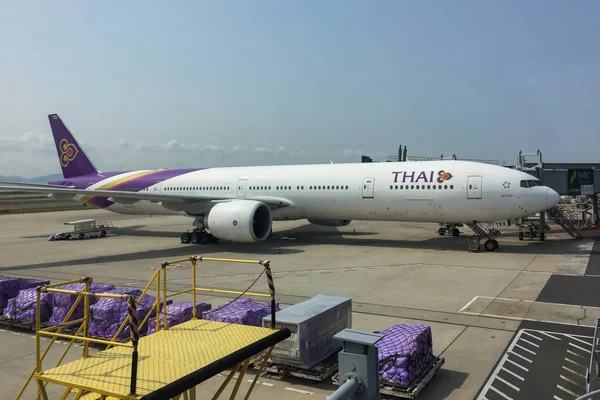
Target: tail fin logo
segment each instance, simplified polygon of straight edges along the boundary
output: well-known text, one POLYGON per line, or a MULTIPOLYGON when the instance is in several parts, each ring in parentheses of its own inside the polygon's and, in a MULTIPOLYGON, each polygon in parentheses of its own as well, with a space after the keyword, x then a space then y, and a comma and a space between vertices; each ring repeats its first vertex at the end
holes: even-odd
POLYGON ((71 143, 66 139, 63 138, 60 142, 60 161, 62 166, 66 168, 69 164, 69 163, 75 159, 79 152, 76 146, 71 143))

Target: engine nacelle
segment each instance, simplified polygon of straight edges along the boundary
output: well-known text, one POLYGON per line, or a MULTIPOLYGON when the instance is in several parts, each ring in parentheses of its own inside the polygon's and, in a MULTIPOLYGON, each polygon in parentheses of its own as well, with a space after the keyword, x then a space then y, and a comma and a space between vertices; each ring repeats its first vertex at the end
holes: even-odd
POLYGON ((212 207, 206 218, 206 227, 212 235, 220 239, 228 240, 236 242, 258 242, 266 240, 271 233, 272 225, 272 217, 270 208, 264 203, 252 200, 235 200, 230 202, 219 203, 212 207))
POLYGON ((308 221, 313 224, 317 225, 328 226, 346 226, 350 224, 352 220, 335 220, 331 219, 323 220, 313 220, 309 219, 308 221))

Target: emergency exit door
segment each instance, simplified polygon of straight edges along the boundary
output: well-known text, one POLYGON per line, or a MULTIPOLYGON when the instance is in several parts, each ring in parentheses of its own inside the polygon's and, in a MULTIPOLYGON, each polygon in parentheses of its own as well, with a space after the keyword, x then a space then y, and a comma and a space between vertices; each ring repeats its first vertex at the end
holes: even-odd
POLYGON ((468 199, 482 199, 482 176, 468 176, 467 189, 468 199))
POLYGON ((370 177, 371 178, 363 178, 363 182, 362 197, 365 198, 373 198, 374 196, 374 178, 370 177))
POLYGON ((247 179, 239 179, 237 185, 237 198, 246 198, 246 189, 247 179))

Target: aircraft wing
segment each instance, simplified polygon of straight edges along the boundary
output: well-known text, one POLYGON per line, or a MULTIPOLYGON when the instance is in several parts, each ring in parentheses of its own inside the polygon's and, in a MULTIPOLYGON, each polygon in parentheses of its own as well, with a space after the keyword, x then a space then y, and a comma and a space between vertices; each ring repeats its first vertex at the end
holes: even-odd
MULTIPOLYGON (((237 198, 202 195, 182 194, 157 193, 150 191, 142 191, 134 192, 107 190, 89 189, 77 189, 70 187, 57 186, 47 185, 39 187, 33 186, 19 186, 12 183, 10 186, 6 185, 0 185, 0 190, 10 190, 33 193, 41 193, 62 195, 81 196, 92 196, 109 198, 113 198, 113 201, 120 199, 135 200, 146 200, 154 202, 175 203, 177 204, 194 203, 202 201, 219 202, 225 202, 234 200, 238 200, 237 198)), ((291 205, 286 199, 277 197, 267 196, 253 198, 253 200, 261 201, 270 206, 277 208, 286 207, 291 205)))

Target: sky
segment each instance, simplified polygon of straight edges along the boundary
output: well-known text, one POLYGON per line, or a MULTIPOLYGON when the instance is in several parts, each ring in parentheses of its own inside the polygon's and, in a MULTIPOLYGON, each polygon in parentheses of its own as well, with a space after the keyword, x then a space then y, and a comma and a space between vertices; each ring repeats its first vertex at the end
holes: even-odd
POLYGON ((543 0, 488 2, 465 0, 450 1, 384 0, 377 1, 329 0, 192 1, 160 2, 156 0, 119 2, 41 1, 3 1, 0 23, 0 175, 36 176, 61 172, 46 115, 57 112, 101 171, 126 169, 359 162, 362 153, 380 161, 397 152, 398 145, 407 145, 409 156, 455 155, 459 158, 498 160, 514 165, 519 150, 532 153, 540 149, 546 162, 600 162, 600 2, 594 0, 562 1, 543 0))

